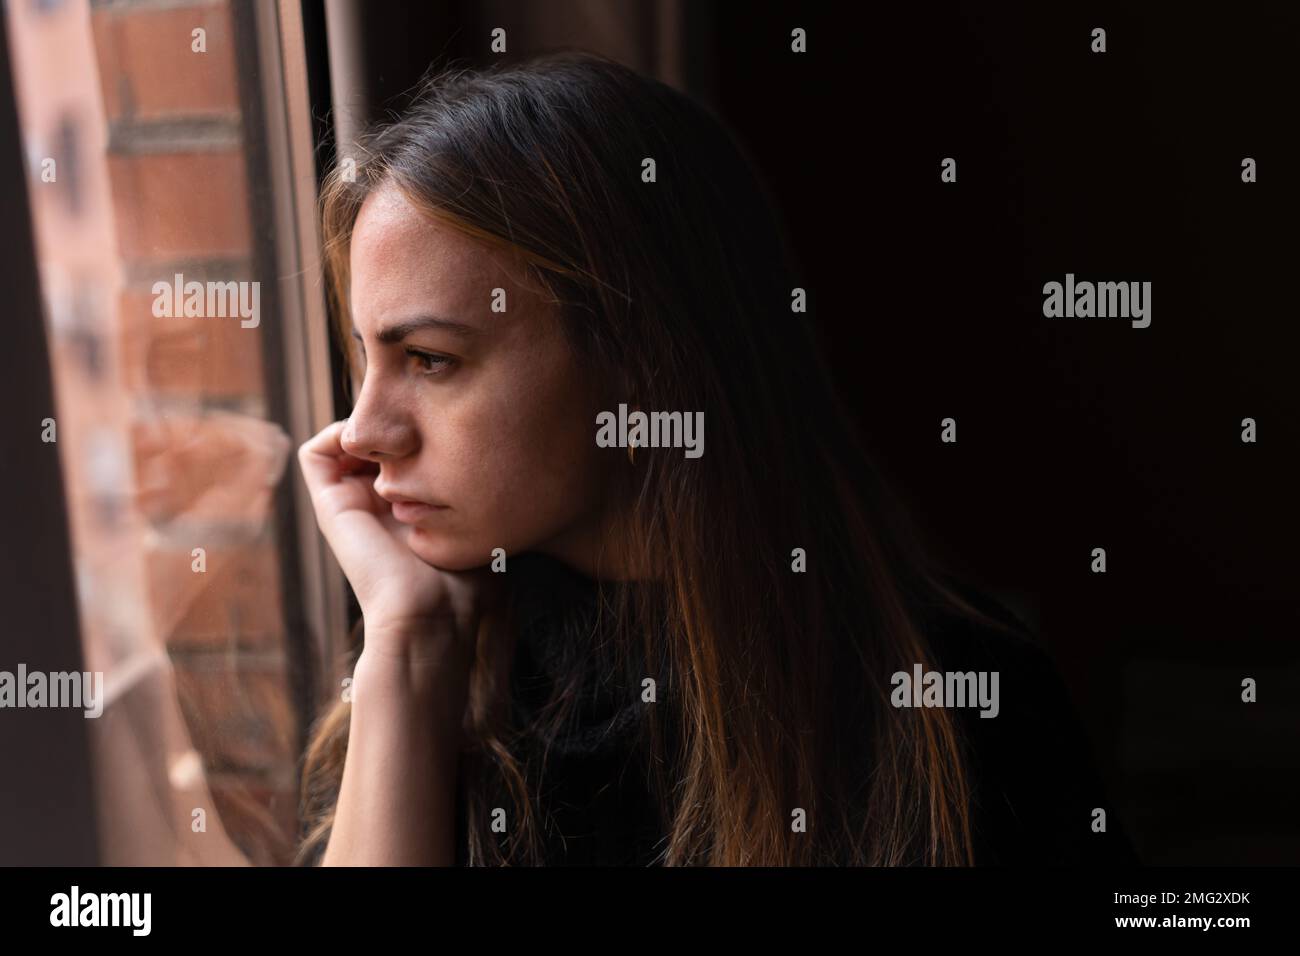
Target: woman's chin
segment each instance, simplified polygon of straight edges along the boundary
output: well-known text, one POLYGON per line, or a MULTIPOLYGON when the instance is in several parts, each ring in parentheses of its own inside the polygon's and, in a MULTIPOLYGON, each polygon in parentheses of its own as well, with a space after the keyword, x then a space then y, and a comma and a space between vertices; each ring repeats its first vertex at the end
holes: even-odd
POLYGON ((486 565, 492 560, 490 549, 481 553, 460 543, 450 540, 443 534, 414 527, 405 541, 414 555, 427 564, 440 570, 449 571, 466 571, 486 565))

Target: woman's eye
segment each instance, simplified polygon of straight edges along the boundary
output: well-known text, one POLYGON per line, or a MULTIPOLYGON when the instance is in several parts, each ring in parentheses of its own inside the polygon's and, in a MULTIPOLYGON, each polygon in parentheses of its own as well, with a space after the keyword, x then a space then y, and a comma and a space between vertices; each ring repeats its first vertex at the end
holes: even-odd
POLYGON ((443 356, 412 349, 408 349, 405 353, 414 360, 419 370, 425 374, 436 374, 444 371, 454 363, 453 359, 443 356))

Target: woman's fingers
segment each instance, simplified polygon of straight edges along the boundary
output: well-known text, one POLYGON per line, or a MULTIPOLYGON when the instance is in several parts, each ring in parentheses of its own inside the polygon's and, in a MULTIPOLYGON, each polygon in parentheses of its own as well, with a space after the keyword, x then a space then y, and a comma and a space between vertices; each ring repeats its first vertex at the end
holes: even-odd
POLYGON ((340 472, 340 457, 344 454, 340 441, 347 420, 342 420, 330 424, 300 446, 298 453, 300 465, 305 479, 312 490, 337 480, 340 472))
POLYGON ((305 477, 310 487, 314 488, 339 481, 343 477, 352 475, 379 474, 378 463, 351 455, 342 448, 341 439, 347 423, 345 419, 331 424, 301 446, 299 450, 299 457, 305 477))

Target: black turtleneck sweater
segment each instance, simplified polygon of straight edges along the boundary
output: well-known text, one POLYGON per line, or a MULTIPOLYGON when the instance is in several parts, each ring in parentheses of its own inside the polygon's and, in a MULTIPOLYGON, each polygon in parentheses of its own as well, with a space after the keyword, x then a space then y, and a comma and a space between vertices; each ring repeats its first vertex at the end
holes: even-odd
MULTIPOLYGON (((963 589, 963 596, 991 615, 1011 624, 1025 636, 1015 637, 953 617, 934 617, 926 628, 941 670, 999 672, 1000 713, 994 718, 981 718, 977 707, 955 709, 968 740, 974 795, 971 807, 977 865, 1135 865, 1139 862, 1096 772, 1090 748, 1054 664, 1010 611, 982 595, 963 589), (1095 806, 1107 810, 1107 833, 1093 833, 1090 826, 1095 806)), ((665 847, 666 831, 644 777, 649 754, 645 734, 646 708, 663 704, 642 704, 638 678, 589 666, 575 718, 553 742, 534 802, 540 812, 546 865, 655 865, 665 847)), ((589 655, 596 619, 597 584, 557 562, 530 555, 512 559, 529 583, 520 591, 520 632, 512 678, 516 719, 522 721, 535 714, 556 676, 568 671, 571 655, 589 655)), ((465 863, 464 805, 458 804, 459 863, 465 863)))
MULTIPOLYGON (((641 701, 641 677, 662 677, 644 666, 638 651, 629 673, 619 673, 612 660, 593 651, 599 630, 598 584, 553 559, 528 553, 511 559, 511 573, 517 580, 515 595, 519 633, 511 676, 513 712, 517 726, 526 726, 539 714, 553 687, 572 671, 582 674, 576 704, 565 723, 545 748, 538 737, 526 737, 522 756, 535 757, 546 749, 544 771, 532 781, 546 865, 651 865, 663 847, 664 828, 650 793, 646 770, 649 758, 647 708, 658 705, 641 701)), ((459 863, 465 863, 464 806, 458 803, 459 863)))

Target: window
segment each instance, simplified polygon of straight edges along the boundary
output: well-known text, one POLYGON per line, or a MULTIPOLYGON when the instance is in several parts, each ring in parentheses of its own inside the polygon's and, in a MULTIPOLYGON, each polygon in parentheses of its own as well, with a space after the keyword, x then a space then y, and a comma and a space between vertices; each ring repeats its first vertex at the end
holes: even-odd
POLYGON ((324 669, 344 631, 343 583, 320 544, 293 462, 293 449, 332 417, 329 355, 317 268, 313 211, 315 180, 301 22, 295 3, 93 4, 83 2, 6 4, 6 21, 55 398, 54 431, 67 499, 83 670, 103 673, 103 716, 87 720, 100 862, 111 865, 286 863, 297 839, 297 765, 312 716, 334 678, 324 669))

